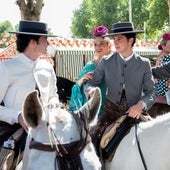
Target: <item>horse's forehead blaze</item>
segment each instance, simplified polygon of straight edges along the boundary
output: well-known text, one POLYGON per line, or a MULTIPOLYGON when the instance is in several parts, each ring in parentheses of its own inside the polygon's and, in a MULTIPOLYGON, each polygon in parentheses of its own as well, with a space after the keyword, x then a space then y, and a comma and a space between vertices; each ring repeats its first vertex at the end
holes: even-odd
POLYGON ((69 112, 65 110, 60 108, 57 108, 51 112, 49 112, 49 124, 54 125, 60 123, 66 124, 67 123, 71 122, 71 116, 69 112))

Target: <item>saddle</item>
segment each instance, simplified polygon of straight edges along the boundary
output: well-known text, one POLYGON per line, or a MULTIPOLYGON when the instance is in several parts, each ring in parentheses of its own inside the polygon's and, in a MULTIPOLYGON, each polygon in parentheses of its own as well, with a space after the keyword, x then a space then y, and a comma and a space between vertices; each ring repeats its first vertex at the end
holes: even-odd
POLYGON ((107 146, 110 141, 116 133, 120 125, 125 119, 127 116, 128 115, 122 115, 121 117, 116 120, 118 121, 116 121, 106 128, 106 129, 101 139, 100 143, 100 147, 103 149, 107 146))
POLYGON ((113 159, 114 155, 115 152, 119 144, 124 137, 129 133, 131 128, 135 123, 139 123, 139 121, 148 121, 152 119, 149 115, 141 115, 140 120, 136 120, 132 118, 128 117, 126 116, 128 115, 123 115, 120 117, 113 123, 106 128, 102 136, 100 143, 100 153, 105 160, 110 162, 113 159))

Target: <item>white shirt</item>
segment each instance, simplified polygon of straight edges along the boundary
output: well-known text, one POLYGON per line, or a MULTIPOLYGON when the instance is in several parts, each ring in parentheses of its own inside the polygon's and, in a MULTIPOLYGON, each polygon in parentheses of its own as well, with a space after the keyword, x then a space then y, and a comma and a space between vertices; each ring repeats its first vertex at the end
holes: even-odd
POLYGON ((0 120, 7 122, 11 124, 16 123, 18 123, 18 113, 21 113, 22 111, 23 104, 26 96, 31 92, 35 90, 36 82, 37 80, 38 87, 41 93, 41 97, 43 102, 47 104, 52 99, 56 101, 54 102, 59 102, 57 93, 56 81, 56 77, 52 65, 48 62, 42 59, 38 59, 35 61, 31 60, 22 53, 21 53, 16 58, 0 63, 0 98, 0 104, 3 100, 5 107, 4 106, 0 106, 0 120))

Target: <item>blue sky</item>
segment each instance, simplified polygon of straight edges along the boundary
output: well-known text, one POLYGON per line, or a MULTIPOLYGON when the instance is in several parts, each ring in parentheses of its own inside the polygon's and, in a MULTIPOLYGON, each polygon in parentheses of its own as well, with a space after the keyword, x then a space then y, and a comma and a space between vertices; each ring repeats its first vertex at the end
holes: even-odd
MULTIPOLYGON (((54 34, 61 36, 68 37, 70 34, 70 30, 69 28, 71 24, 72 12, 74 9, 78 8, 82 0, 44 0, 45 5, 42 10, 41 19, 41 21, 48 23, 48 28, 49 26, 52 30, 54 34)), ((16 0, 4 0, 1 6, 0 7, 0 22, 2 22, 6 20, 9 20, 14 26, 18 23, 21 18, 20 16, 20 12, 19 8, 15 3, 16 0)))

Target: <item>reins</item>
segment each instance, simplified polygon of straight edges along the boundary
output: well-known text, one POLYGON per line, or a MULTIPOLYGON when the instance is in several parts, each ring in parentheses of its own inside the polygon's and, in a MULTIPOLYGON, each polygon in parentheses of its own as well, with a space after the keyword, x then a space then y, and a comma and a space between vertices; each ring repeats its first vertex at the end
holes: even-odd
POLYGON ((35 149, 43 151, 53 152, 57 150, 60 150, 60 154, 58 151, 55 153, 59 153, 56 155, 60 156, 64 156, 63 155, 69 154, 67 150, 69 150, 69 148, 76 147, 78 144, 79 146, 79 141, 75 141, 68 144, 58 144, 57 147, 58 148, 60 149, 56 149, 56 145, 52 144, 54 145, 52 145, 48 143, 43 143, 36 141, 33 139, 30 141, 29 149, 35 149))
POLYGON ((137 134, 137 124, 135 121, 135 136, 137 143, 138 148, 142 162, 145 170, 148 170, 145 159, 144 158, 144 154, 143 156, 142 150, 140 145, 139 138, 137 134))

